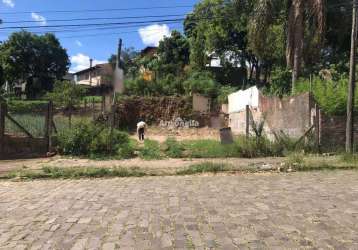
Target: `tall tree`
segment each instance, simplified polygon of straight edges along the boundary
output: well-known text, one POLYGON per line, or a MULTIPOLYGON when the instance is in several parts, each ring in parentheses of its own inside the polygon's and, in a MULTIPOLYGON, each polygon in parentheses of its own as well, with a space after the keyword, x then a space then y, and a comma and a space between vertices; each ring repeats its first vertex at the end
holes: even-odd
POLYGON ((29 98, 34 97, 39 94, 44 93, 52 89, 55 80, 59 80, 67 73, 69 66, 69 59, 66 51, 61 45, 58 39, 52 34, 47 34, 40 36, 24 31, 11 34, 8 40, 1 44, 0 49, 0 61, 2 61, 6 80, 11 84, 26 82, 26 92, 29 98))

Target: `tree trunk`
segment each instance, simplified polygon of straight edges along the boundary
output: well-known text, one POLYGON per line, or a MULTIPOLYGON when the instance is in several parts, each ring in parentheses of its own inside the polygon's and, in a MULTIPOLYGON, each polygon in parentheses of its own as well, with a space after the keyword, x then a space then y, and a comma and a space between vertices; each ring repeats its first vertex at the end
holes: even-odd
POLYGON ((292 5, 290 11, 288 27, 288 34, 287 43, 286 58, 288 67, 292 69, 292 92, 294 93, 296 85, 296 82, 301 72, 303 54, 304 38, 304 4, 302 0, 293 0, 292 5))

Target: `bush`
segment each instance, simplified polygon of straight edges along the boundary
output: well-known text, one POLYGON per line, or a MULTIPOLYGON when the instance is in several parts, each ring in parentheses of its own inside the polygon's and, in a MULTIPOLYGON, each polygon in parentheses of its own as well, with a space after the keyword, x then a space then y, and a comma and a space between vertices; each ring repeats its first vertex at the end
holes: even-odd
POLYGON ((161 153, 160 146, 159 142, 152 140, 145 139, 143 148, 140 149, 139 155, 142 159, 149 160, 162 159, 162 155, 161 153))
POLYGON ((215 81, 210 72, 193 72, 185 82, 184 80, 184 88, 187 94, 191 94, 196 93, 201 94, 207 96, 216 96, 218 93, 218 88, 219 84, 215 81))
POLYGON ((219 88, 218 103, 221 104, 228 104, 228 97, 229 95, 238 91, 238 88, 233 87, 229 86, 223 86, 219 88))
POLYGON ((43 112, 47 110, 48 101, 44 100, 32 100, 28 101, 20 100, 10 100, 8 104, 9 110, 10 112, 15 113, 28 113, 43 112))
POLYGON ((111 132, 111 129, 107 128, 105 128, 96 136, 93 139, 90 146, 90 150, 91 154, 98 155, 112 155, 116 153, 120 150, 122 146, 125 146, 127 150, 128 149, 127 145, 129 144, 129 138, 128 134, 119 131, 114 129, 111 132))
MULTIPOLYGON (((317 76, 313 78, 312 83, 312 92, 315 99, 318 103, 325 113, 332 115, 343 115, 346 113, 347 101, 348 77, 342 76, 336 80, 324 80, 317 76)), ((310 85, 309 80, 305 79, 300 79, 297 84, 296 93, 306 92, 310 91, 310 85)), ((358 98, 356 98, 355 103, 355 107, 358 108, 358 98)), ((358 95, 358 89, 356 89, 356 95, 358 95)))
POLYGON ((61 154, 79 156, 83 155, 88 155, 90 152, 91 145, 94 138, 100 133, 102 128, 98 126, 96 126, 90 122, 86 121, 79 121, 72 126, 72 128, 65 129, 59 132, 58 137, 58 147, 61 154))
POLYGON ((171 158, 180 158, 183 156, 183 152, 184 148, 183 147, 175 138, 171 137, 170 137, 168 138, 167 138, 164 144, 165 146, 165 150, 164 150, 166 155, 171 158))
POLYGON ((59 151, 64 155, 85 156, 99 157, 104 156, 116 156, 119 158, 128 158, 134 155, 134 148, 130 142, 128 134, 119 131, 115 129, 111 132, 111 130, 102 126, 101 125, 86 121, 81 121, 74 124, 71 129, 66 129, 60 132, 57 139, 59 151))
POLYGON ((270 85, 263 90, 265 95, 274 96, 281 96, 290 95, 291 91, 292 73, 287 69, 285 69, 277 68, 273 70, 271 78, 270 85))

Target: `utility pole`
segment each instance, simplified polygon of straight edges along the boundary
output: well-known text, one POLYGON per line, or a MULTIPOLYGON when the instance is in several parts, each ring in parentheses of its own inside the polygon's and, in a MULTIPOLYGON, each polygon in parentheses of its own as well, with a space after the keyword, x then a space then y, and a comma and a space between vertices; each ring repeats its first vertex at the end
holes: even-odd
POLYGON ((350 74, 348 88, 347 109, 347 113, 346 136, 346 153, 353 153, 354 137, 354 101, 355 83, 356 79, 355 75, 356 71, 356 56, 357 34, 357 20, 358 0, 353 0, 353 7, 352 30, 351 44, 350 67, 350 74))

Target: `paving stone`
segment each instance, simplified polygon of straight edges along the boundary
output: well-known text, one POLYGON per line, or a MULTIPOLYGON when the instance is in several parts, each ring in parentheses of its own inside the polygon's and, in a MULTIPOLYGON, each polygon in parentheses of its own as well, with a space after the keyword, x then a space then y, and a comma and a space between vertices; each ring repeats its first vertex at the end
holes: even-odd
POLYGON ((353 171, 324 172, 280 174, 246 175, 232 176, 228 175, 206 176, 130 178, 112 179, 12 182, 0 181, 0 249, 183 249, 354 249, 358 249, 358 201, 358 173, 353 171))

